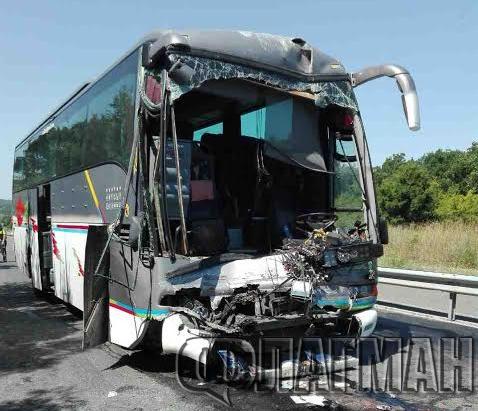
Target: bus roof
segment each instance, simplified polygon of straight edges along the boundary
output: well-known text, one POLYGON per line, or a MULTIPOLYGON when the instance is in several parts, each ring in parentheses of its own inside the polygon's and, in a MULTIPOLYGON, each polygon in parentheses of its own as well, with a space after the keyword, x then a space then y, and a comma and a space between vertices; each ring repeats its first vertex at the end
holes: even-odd
POLYGON ((280 72, 313 81, 322 78, 346 78, 347 74, 342 64, 336 59, 311 46, 304 40, 300 38, 292 38, 264 33, 257 33, 245 31, 211 30, 154 30, 146 35, 132 48, 93 81, 84 84, 52 111, 24 138, 16 145, 15 150, 19 147, 41 128, 45 126, 65 108, 90 88, 115 66, 134 51, 145 44, 153 43, 151 47, 162 48, 167 52, 177 52, 217 59, 280 72))
POLYGON ((209 30, 202 31, 196 30, 177 31, 173 30, 156 30, 146 35, 142 42, 155 41, 159 43, 155 48, 162 47, 166 50, 179 50, 191 54, 250 65, 259 65, 270 69, 289 73, 302 77, 345 76, 346 72, 340 61, 326 54, 310 45, 304 40, 300 38, 290 38, 282 36, 263 33, 256 33, 244 31, 209 30))

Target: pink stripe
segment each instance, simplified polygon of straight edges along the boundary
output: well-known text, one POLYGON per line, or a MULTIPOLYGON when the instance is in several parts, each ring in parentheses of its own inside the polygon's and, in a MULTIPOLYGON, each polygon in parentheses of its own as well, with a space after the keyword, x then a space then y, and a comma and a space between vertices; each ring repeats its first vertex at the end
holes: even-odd
POLYGON ((100 204, 99 207, 98 206, 101 216, 103 224, 107 222, 104 210, 103 209, 100 204))

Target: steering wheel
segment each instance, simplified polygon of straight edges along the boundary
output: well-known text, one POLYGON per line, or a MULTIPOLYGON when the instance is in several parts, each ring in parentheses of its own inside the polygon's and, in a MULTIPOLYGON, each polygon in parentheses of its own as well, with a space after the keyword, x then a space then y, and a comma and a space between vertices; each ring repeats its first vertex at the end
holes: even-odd
POLYGON ((332 226, 338 219, 337 215, 332 212, 315 212, 313 213, 309 213, 300 215, 296 218, 296 222, 300 222, 309 227, 309 229, 314 229, 321 228, 325 230, 332 226), (326 224, 320 227, 314 226, 313 224, 326 224))

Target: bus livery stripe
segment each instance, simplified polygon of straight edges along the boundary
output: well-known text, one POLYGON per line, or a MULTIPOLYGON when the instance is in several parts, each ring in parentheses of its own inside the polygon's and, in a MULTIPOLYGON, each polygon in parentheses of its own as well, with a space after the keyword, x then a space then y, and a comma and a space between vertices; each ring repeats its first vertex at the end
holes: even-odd
POLYGON ((87 235, 89 226, 78 225, 62 224, 58 224, 52 229, 55 231, 65 232, 70 233, 83 234, 87 235))
POLYGON ((101 207, 91 178, 88 170, 84 170, 85 179, 87 183, 88 187, 94 203, 96 207, 100 213, 103 223, 105 223, 106 219, 103 211, 101 207))
POLYGON ((144 318, 152 317, 165 315, 171 312, 167 309, 157 309, 137 308, 133 308, 133 307, 110 298, 109 302, 109 306, 111 307, 127 313, 134 316, 144 318))

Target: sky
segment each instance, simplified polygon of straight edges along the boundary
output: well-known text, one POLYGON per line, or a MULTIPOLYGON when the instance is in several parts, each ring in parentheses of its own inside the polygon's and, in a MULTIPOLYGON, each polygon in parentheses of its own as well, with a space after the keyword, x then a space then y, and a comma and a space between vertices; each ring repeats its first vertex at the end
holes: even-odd
POLYGON ((370 65, 393 63, 404 65, 412 74, 416 83, 421 106, 422 130, 414 133, 408 130, 403 113, 400 96, 394 81, 386 78, 368 83, 356 89, 374 166, 380 164, 390 155, 400 152, 414 158, 439 148, 465 149, 478 139, 478 30, 478 0, 395 1, 385 0, 302 0, 298 1, 268 0, 217 1, 105 0, 34 0, 8 1, 0 1, 0 198, 10 199, 14 148, 45 116, 82 83, 97 76, 148 32, 156 28, 235 29, 270 33, 303 38, 309 43, 342 61, 349 73, 370 65))

